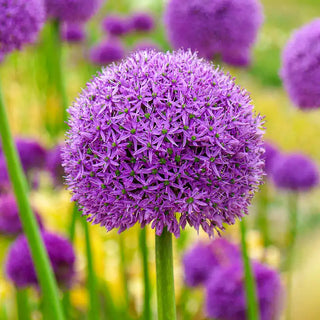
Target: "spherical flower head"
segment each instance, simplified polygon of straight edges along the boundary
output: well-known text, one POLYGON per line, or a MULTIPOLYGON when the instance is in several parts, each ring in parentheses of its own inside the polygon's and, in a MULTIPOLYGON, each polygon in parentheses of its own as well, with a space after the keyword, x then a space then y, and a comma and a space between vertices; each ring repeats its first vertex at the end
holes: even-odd
POLYGON ((91 1, 85 0, 45 0, 47 15, 50 18, 57 19, 62 21, 71 22, 84 22, 88 20, 96 13, 99 8, 102 1, 100 0, 89 0, 91 1))
POLYGON ((81 42, 85 39, 86 35, 85 34, 84 27, 82 24, 76 23, 64 23, 62 27, 61 33, 61 37, 64 41, 72 43, 81 42))
POLYGON ((257 33, 263 21, 262 7, 258 0, 191 0, 187 1, 181 0, 169 0, 166 10, 164 18, 169 40, 174 49, 189 48, 199 52, 199 55, 210 60, 217 55, 221 55, 223 61, 230 64, 240 66, 244 66, 249 64, 251 59, 251 49, 256 39, 257 33))
POLYGON ((303 191, 308 191, 315 187, 319 184, 319 172, 317 167, 315 163, 308 157, 302 154, 295 153, 293 154, 285 155, 278 157, 273 167, 272 177, 275 184, 278 188, 290 191, 298 192, 303 191))
POLYGON ((159 236, 164 227, 177 236, 187 223, 197 229, 201 227, 211 236, 215 229, 223 229, 223 223, 232 224, 245 213, 253 194, 261 183, 263 164, 261 160, 263 131, 261 117, 253 115, 253 106, 247 93, 236 85, 231 77, 189 51, 185 51, 171 52, 140 51, 132 54, 118 65, 114 64, 104 69, 89 83, 69 110, 70 115, 69 124, 70 128, 62 155, 69 188, 73 194, 73 200, 78 201, 85 215, 90 216, 89 220, 102 225, 108 230, 119 227, 119 232, 131 227, 138 222, 143 226, 150 223, 159 236))
POLYGON ((192 287, 205 284, 206 281, 210 278, 211 274, 217 270, 223 265, 225 266, 229 264, 239 260, 241 256, 238 247, 228 241, 221 238, 222 239, 217 239, 208 244, 202 243, 197 244, 185 253, 183 260, 184 271, 185 277, 185 281, 187 285, 192 287))
POLYGON ((34 42, 36 39, 38 34, 42 27, 45 20, 45 9, 43 0, 0 0, 0 58, 14 50, 20 49, 25 44, 34 42))
MULTIPOLYGON (((223 268, 219 268, 211 277, 208 281, 206 287, 206 311, 208 316, 216 319, 231 320, 246 320, 246 301, 244 285, 243 265, 239 263, 223 268)), ((274 270, 266 266, 259 263, 254 263, 253 268, 253 273, 255 278, 256 284, 260 315, 261 320, 279 319, 281 308, 282 310, 283 290, 279 274, 274 270)))
POLYGON ((49 171, 56 186, 63 185, 64 181, 64 171, 62 165, 62 159, 61 154, 62 146, 58 145, 50 151, 48 152, 47 157, 47 162, 46 166, 48 171, 49 171))
POLYGON ((133 30, 138 31, 144 32, 148 32, 152 30, 154 27, 154 19, 152 15, 148 13, 144 12, 136 12, 131 18, 131 22, 133 30))
POLYGON ((161 49, 158 44, 149 40, 144 40, 137 42, 134 46, 134 47, 132 51, 146 50, 161 51, 161 49))
POLYGON ((104 19, 102 23, 103 29, 111 35, 114 36, 121 36, 126 34, 130 32, 132 28, 131 22, 130 22, 128 18, 121 16, 120 16, 113 14, 114 15, 109 15, 104 19))
POLYGON ((265 171, 267 175, 271 175, 273 166, 277 158, 280 154, 280 153, 276 146, 269 142, 265 141, 264 145, 265 153, 263 154, 263 158, 265 162, 265 171))
POLYGON ((294 32, 283 51, 282 60, 281 76, 285 87, 291 99, 300 108, 305 109, 320 108, 320 92, 319 88, 320 76, 320 66, 319 62, 320 56, 320 47, 319 43, 320 33, 320 19, 318 18, 294 32))
MULTIPOLYGON (((73 248, 70 242, 65 238, 55 234, 47 232, 43 232, 42 237, 57 281, 61 288, 67 288, 71 286, 74 273, 75 256, 73 248)), ((34 285, 38 285, 38 281, 32 260, 27 240, 25 236, 21 234, 15 241, 10 248, 8 254, 6 264, 6 272, 8 277, 16 286, 20 288, 34 285)))
POLYGON ((90 56, 90 58, 91 62, 97 65, 107 65, 113 62, 118 61, 124 58, 125 54, 125 50, 122 44, 119 40, 113 38, 99 44, 91 49, 90 56))
MULTIPOLYGON (((19 210, 16 203, 15 198, 11 195, 4 195, 0 197, 0 234, 4 235, 15 236, 23 232, 22 227, 19 215, 19 210)), ((37 211, 34 208, 33 211, 35 213, 38 224, 41 229, 43 228, 43 225, 41 217, 37 211)))

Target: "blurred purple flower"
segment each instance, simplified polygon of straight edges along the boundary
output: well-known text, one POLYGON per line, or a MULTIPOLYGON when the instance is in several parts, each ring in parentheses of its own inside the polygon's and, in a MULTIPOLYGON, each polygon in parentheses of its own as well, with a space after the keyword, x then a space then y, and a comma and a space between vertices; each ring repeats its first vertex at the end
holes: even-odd
POLYGON ((235 262, 242 258, 238 247, 224 239, 219 238, 215 240, 208 244, 199 243, 194 246, 189 250, 185 254, 183 260, 185 279, 187 285, 192 287, 205 284, 206 281, 210 278, 211 274, 217 270, 222 266, 225 266, 235 262))
MULTIPOLYGON (((219 268, 211 277, 207 282, 206 291, 206 309, 208 316, 216 319, 231 320, 246 320, 246 300, 244 286, 243 264, 239 263, 226 267, 219 268)), ((280 315, 283 305, 283 295, 284 293, 279 274, 274 270, 260 263, 253 263, 253 271, 256 283, 258 299, 260 310, 260 320, 275 320, 280 319, 280 315)))
POLYGON ((102 21, 103 29, 111 35, 116 36, 120 36, 125 34, 131 31, 132 28, 131 23, 127 17, 120 16, 116 15, 113 14, 108 16, 102 21))
POLYGON ((143 226, 149 223, 160 235, 164 227, 177 236, 187 223, 198 230, 200 226, 211 236, 215 230, 223 229, 223 223, 232 224, 247 211, 251 199, 260 184, 263 172, 262 151, 262 118, 253 114, 253 106, 247 92, 236 85, 231 77, 195 55, 181 50, 173 53, 167 52, 142 51, 134 53, 120 63, 107 67, 90 82, 69 110, 70 116, 68 137, 62 155, 69 188, 73 193, 73 200, 78 202, 90 221, 101 224, 108 230, 116 228, 121 232, 139 222, 143 226))
POLYGON ((49 171, 56 186, 63 185, 64 181, 64 171, 62 165, 62 159, 61 154, 62 146, 58 145, 50 151, 48 152, 47 157, 47 170, 49 171))
POLYGON ((283 155, 278 157, 274 164, 272 172, 272 177, 275 184, 278 188, 297 192, 302 191, 308 191, 319 184, 319 172, 317 167, 315 163, 308 157, 301 154, 295 153, 293 154, 283 155))
POLYGON ((64 41, 72 43, 79 42, 83 41, 85 39, 86 35, 85 33, 83 24, 73 23, 64 23, 62 27, 61 33, 61 37, 64 41))
POLYGON ((152 15, 148 13, 144 12, 136 12, 131 18, 131 22, 132 28, 136 31, 148 32, 152 30, 154 27, 154 19, 152 15))
MULTIPOLYGON (((52 267, 58 284, 63 288, 69 288, 72 284, 74 273, 75 255, 74 250, 70 242, 65 238, 55 234, 46 232, 42 232, 42 237, 51 262, 52 267)), ((33 264, 27 240, 25 236, 21 234, 15 241, 10 248, 8 254, 6 264, 6 272, 9 279, 19 288, 25 287, 38 284, 37 278, 33 264)))
POLYGON ((97 65, 107 65, 120 60, 124 58, 125 54, 125 50, 122 44, 119 40, 113 38, 106 41, 105 41, 92 48, 90 54, 90 58, 91 62, 97 65))
POLYGON ((265 152, 262 157, 264 159, 265 163, 265 170, 266 174, 270 176, 272 173, 272 169, 277 158, 280 154, 279 150, 271 143, 266 141, 264 143, 265 152))
MULTIPOLYGON (((4 195, 0 197, 0 234, 5 235, 11 235, 15 236, 23 232, 19 215, 19 211, 14 197, 11 195, 4 195)), ((41 217, 37 211, 33 209, 40 228, 43 229, 43 225, 41 217)))
POLYGON ((320 108, 320 92, 319 88, 320 78, 320 19, 318 18, 294 32, 283 51, 282 58, 282 64, 281 75, 285 87, 292 101, 299 107, 303 109, 320 108))
POLYGON ((0 62, 6 53, 7 54, 14 50, 19 49, 25 44, 35 42, 39 32, 42 27, 45 20, 45 13, 44 2, 41 0, 0 0, 0 62))
POLYGON ((251 59, 251 49, 256 39, 257 34, 263 20, 262 6, 258 0, 212 0, 208 1, 198 0, 183 1, 185 0, 169 0, 164 18, 169 40, 174 49, 183 48, 198 51, 200 56, 204 57, 210 60, 216 55, 221 55, 223 61, 230 64, 240 66, 245 66, 249 64, 251 59))

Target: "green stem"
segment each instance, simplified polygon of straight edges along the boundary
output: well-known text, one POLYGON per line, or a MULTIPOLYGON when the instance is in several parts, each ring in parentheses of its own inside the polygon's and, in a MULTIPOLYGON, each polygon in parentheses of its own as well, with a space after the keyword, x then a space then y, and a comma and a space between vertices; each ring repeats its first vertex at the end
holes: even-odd
POLYGON ((126 312, 128 312, 130 303, 129 294, 128 281, 128 277, 126 265, 126 257, 124 239, 123 240, 124 235, 120 233, 119 238, 120 258, 120 266, 122 277, 124 293, 125 301, 125 308, 126 312))
POLYGON ((147 231, 145 226, 140 232, 139 237, 139 244, 141 252, 143 269, 144 289, 144 298, 143 315, 143 319, 146 320, 151 320, 151 308, 150 301, 151 297, 150 280, 149 276, 148 257, 147 236, 147 231))
POLYGON ((17 287, 16 292, 16 297, 17 307, 18 319, 21 320, 31 320, 30 313, 28 298, 28 294, 27 289, 18 289, 17 287))
POLYGON ((89 292, 90 307, 89 312, 89 320, 98 320, 100 319, 99 314, 99 300, 97 288, 97 281, 96 276, 94 271, 94 267, 90 237, 88 222, 84 219, 82 219, 85 235, 86 252, 87 260, 87 269, 88 273, 87 278, 87 285, 89 292))
POLYGON ((59 299, 59 293, 52 269, 50 264, 49 259, 42 240, 37 222, 30 205, 28 197, 27 184, 17 152, 10 129, 7 115, 4 104, 2 100, 1 89, 0 90, 0 129, 2 141, 2 148, 6 158, 7 166, 17 202, 19 210, 19 215, 22 223, 23 229, 28 241, 39 282, 43 294, 50 305, 51 312, 55 319, 64 319, 62 308, 59 299))
POLYGON ((249 258, 247 249, 246 240, 246 224, 244 216, 240 222, 241 235, 241 239, 242 257, 244 267, 245 285, 246 296, 247 308, 247 316, 248 320, 260 320, 259 309, 257 299, 256 290, 255 279, 253 275, 252 268, 249 258))
POLYGON ((173 264, 172 241, 172 237, 171 233, 164 229, 161 236, 155 236, 156 248, 156 271, 157 293, 158 320, 176 320, 176 309, 175 298, 174 283, 173 264))
POLYGON ((268 187, 269 186, 265 185, 261 187, 261 190, 258 194, 259 199, 258 200, 258 207, 257 224, 260 231, 261 231, 264 244, 265 248, 269 246, 271 243, 269 231, 268 207, 268 187))
POLYGON ((291 304, 292 282, 293 267, 294 257, 294 249, 296 241, 297 234, 298 216, 297 202, 298 194, 290 194, 289 197, 289 241, 288 245, 287 268, 287 272, 288 276, 287 281, 287 309, 286 307, 287 312, 286 317, 288 320, 291 319, 291 304))

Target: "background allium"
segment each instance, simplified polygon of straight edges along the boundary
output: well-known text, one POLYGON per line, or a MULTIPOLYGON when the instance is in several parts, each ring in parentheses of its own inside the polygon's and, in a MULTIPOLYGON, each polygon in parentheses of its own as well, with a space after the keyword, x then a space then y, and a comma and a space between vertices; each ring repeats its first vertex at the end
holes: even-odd
POLYGON ((135 13, 131 18, 131 20, 132 28, 137 31, 147 32, 152 30, 154 27, 154 19, 152 15, 148 13, 144 12, 137 12, 139 13, 135 13))
POLYGON ((189 52, 180 51, 172 53, 144 51, 134 53, 118 65, 112 65, 105 69, 90 82, 69 110, 70 114, 68 138, 62 155, 69 188, 73 193, 73 200, 78 201, 85 215, 90 216, 89 220, 102 225, 108 230, 118 227, 120 232, 139 222, 143 225, 150 223, 159 235, 165 227, 177 236, 187 223, 198 230, 200 226, 212 236, 214 229, 223 229, 222 223, 231 224, 245 213, 252 197, 260 184, 263 172, 262 151, 262 121, 260 116, 254 117, 250 98, 246 92, 237 86, 230 77, 204 60, 189 52))
MULTIPOLYGON (((65 238, 55 234, 46 232, 43 232, 42 235, 51 263, 54 272, 58 283, 62 288, 69 287, 72 283, 72 279, 74 275, 74 270, 75 256, 73 248, 70 242, 65 238)), ((24 287, 38 284, 36 275, 26 237, 22 235, 18 237, 9 250, 6 265, 6 273, 10 280, 18 287, 24 287)))
MULTIPOLYGON (((22 232, 22 227, 20 219, 17 205, 15 199, 12 195, 4 195, 0 197, 0 234, 5 235, 16 235, 22 232)), ((42 220, 40 216, 37 211, 33 209, 40 228, 43 228, 42 220)))
POLYGON ((23 44, 34 42, 45 20, 45 9, 43 0, 0 0, 0 57, 17 49, 21 49, 23 44))
POLYGON ((61 153, 62 147, 63 146, 59 145, 54 148, 48 152, 47 157, 47 162, 46 166, 52 177, 55 184, 58 185, 62 185, 64 181, 64 171, 62 165, 62 160, 61 153))
MULTIPOLYGON (((208 316, 216 319, 231 320, 246 320, 246 302, 244 286, 244 281, 243 268, 241 264, 235 264, 226 268, 221 268, 216 272, 212 276, 207 283, 206 294, 206 308, 208 316)), ((279 319, 281 309, 283 300, 283 290, 279 274, 275 271, 264 265, 255 262, 253 267, 253 271, 256 282, 259 306, 260 306, 260 320, 275 320, 279 319)))
POLYGON ((118 36, 124 35, 125 34, 131 31, 132 27, 131 22, 130 22, 128 17, 127 17, 120 16, 112 14, 114 15, 109 15, 104 19, 102 23, 103 29, 111 35, 118 36))
POLYGON ((85 0, 45 0, 47 13, 48 17, 51 18, 58 19, 63 21, 72 22, 83 22, 88 20, 95 14, 99 7, 102 1, 100 0, 89 0, 91 1, 85 0))
POLYGON ((271 175, 272 173, 272 169, 274 165, 277 160, 278 156, 280 156, 280 152, 279 151, 272 143, 266 142, 264 144, 265 152, 262 156, 265 162, 265 171, 267 175, 271 175))
POLYGON ((320 19, 316 19, 293 33, 284 50, 282 56, 282 64, 281 75, 285 87, 290 97, 297 106, 304 109, 320 107, 320 92, 319 88, 320 76, 320 23, 320 19))
POLYGON ((92 48, 90 54, 90 58, 91 62, 97 65, 106 65, 120 60, 124 58, 125 54, 125 50, 122 44, 119 40, 115 39, 107 39, 109 40, 103 42, 92 48))
POLYGON ((289 154, 278 157, 273 167, 272 177, 274 182, 277 187, 282 189, 294 191, 307 191, 319 184, 319 172, 317 167, 313 160, 304 155, 300 154, 289 154))
POLYGON ((169 0, 164 18, 169 40, 174 49, 183 48, 198 51, 200 56, 211 59, 217 54, 221 54, 222 60, 228 63, 241 66, 246 65, 250 62, 250 50, 255 41, 258 30, 261 25, 263 20, 262 7, 258 0, 191 0, 187 1, 181 0, 169 0))
POLYGON ((64 23, 62 27, 61 33, 61 37, 64 41, 69 42, 80 42, 84 40, 86 36, 84 28, 84 25, 76 23, 64 23))
POLYGON ((202 243, 197 244, 185 253, 183 260, 184 271, 185 277, 185 281, 188 286, 196 286, 204 284, 210 277, 212 273, 219 269, 221 266, 225 266, 235 262, 242 258, 238 247, 224 239, 220 238, 215 240, 208 244, 202 243))

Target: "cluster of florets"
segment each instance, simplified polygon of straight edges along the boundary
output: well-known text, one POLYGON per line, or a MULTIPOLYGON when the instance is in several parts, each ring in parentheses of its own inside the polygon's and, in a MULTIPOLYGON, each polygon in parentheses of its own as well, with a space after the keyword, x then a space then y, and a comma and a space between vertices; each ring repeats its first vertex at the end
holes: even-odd
POLYGON ((105 226, 107 230, 118 228, 120 232, 131 227, 138 222, 143 226, 150 223, 158 235, 166 228, 177 236, 187 223, 197 229, 201 227, 211 236, 214 230, 223 229, 223 223, 232 224, 247 211, 251 198, 260 185, 263 173, 262 120, 260 116, 254 116, 252 103, 247 93, 235 84, 233 79, 214 66, 189 51, 167 52, 141 51, 133 54, 119 64, 107 67, 90 82, 70 108, 69 130, 62 158, 67 177, 67 183, 74 199, 93 223, 105 226))
MULTIPOLYGON (((70 242, 65 238, 55 234, 46 232, 42 232, 42 236, 51 264, 58 284, 63 288, 68 288, 72 283, 74 272, 75 256, 73 248, 70 242)), ((8 277, 16 286, 20 288, 34 285, 38 285, 38 282, 34 266, 32 260, 27 239, 24 235, 20 235, 10 247, 6 263, 6 272, 8 277)))
POLYGON ((316 19, 310 23, 293 33, 283 52, 282 59, 282 65, 281 74, 285 87, 294 103, 299 107, 305 109, 316 108, 320 108, 320 92, 319 88, 320 76, 320 48, 319 44, 320 32, 320 19, 316 19))
POLYGON ((45 9, 43 0, 0 0, 0 58, 14 50, 21 49, 23 44, 34 42, 45 20, 45 9))
POLYGON ((79 42, 80 42, 84 40, 86 36, 83 24, 77 23, 64 23, 62 27, 61 33, 61 37, 64 41, 72 43, 79 42))
POLYGON ((132 50, 132 51, 147 50, 161 51, 161 49, 158 44, 149 40, 143 40, 136 42, 133 49, 132 50))
POLYGON ((259 27, 261 26, 263 19, 262 8, 258 0, 214 0, 210 1, 194 0, 187 1, 181 0, 169 0, 164 18, 170 43, 176 49, 180 48, 191 49, 199 52, 199 55, 208 59, 212 59, 217 55, 221 55, 223 61, 230 64, 243 66, 249 64, 251 59, 251 48, 255 41, 259 27))

